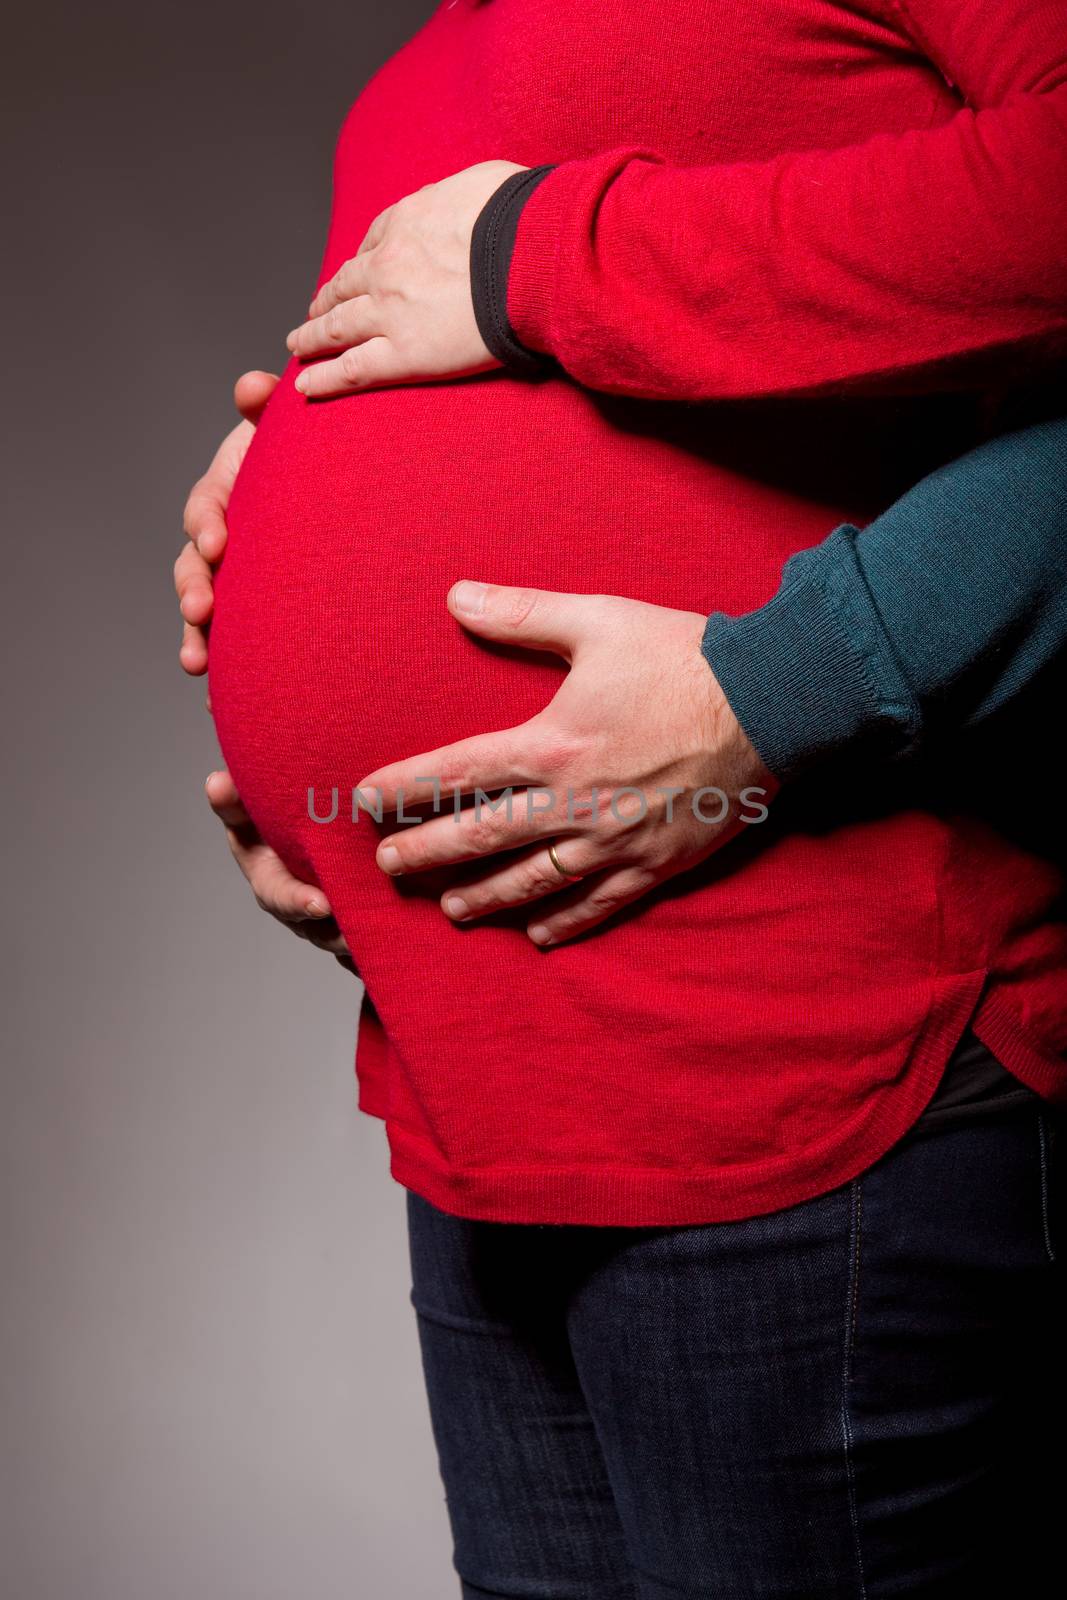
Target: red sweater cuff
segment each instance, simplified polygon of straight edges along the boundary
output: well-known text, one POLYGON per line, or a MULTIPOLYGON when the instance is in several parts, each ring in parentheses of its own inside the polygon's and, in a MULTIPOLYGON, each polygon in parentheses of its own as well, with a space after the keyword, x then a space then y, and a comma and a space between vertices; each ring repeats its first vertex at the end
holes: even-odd
MULTIPOLYGON (((661 164, 664 157, 644 147, 623 147, 587 158, 558 163, 542 180, 523 205, 517 228, 508 279, 507 314, 515 337, 529 349, 560 359, 556 310, 561 253, 568 248, 568 231, 580 227, 588 214, 594 214, 607 184, 637 157, 661 164)), ((570 333, 572 341, 578 331, 572 326, 570 333)))
POLYGON ((554 354, 551 328, 558 247, 571 179, 569 169, 575 163, 567 163, 557 167, 542 180, 524 204, 518 223, 508 279, 507 316, 515 336, 526 348, 550 355, 554 354))

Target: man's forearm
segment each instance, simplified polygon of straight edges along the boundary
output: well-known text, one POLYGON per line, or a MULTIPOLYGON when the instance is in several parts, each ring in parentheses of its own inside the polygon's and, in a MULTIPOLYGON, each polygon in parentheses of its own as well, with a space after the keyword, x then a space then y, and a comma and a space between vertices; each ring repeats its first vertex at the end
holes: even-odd
POLYGON ((778 594, 762 608, 737 618, 715 612, 708 622, 701 647, 738 719, 769 768, 782 780, 846 750, 889 759, 912 754, 937 731, 951 732, 984 719, 1021 692, 1065 644, 1067 627, 1067 418, 1031 425, 990 441, 924 479, 863 531, 844 523, 821 544, 790 558, 778 594))

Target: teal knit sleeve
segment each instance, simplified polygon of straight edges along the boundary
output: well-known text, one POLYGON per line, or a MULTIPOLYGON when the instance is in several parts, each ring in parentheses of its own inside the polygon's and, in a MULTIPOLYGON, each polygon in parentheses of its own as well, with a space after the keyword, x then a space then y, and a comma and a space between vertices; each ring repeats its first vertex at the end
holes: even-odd
POLYGON ((768 767, 783 779, 844 751, 890 760, 911 755, 935 735, 980 722, 1017 696, 1058 652, 1067 636, 1067 418, 1056 418, 1003 434, 929 475, 862 531, 843 523, 820 544, 789 559, 778 592, 762 609, 737 617, 715 612, 708 620, 701 647, 738 719, 768 767))

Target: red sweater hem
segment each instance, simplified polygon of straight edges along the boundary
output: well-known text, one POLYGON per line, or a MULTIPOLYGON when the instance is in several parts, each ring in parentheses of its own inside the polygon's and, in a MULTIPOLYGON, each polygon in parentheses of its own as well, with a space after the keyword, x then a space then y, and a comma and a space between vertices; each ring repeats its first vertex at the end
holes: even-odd
MULTIPOLYGON (((868 1099, 861 1113, 805 1149, 771 1160, 724 1168, 537 1167, 490 1165, 474 1168, 443 1166, 435 1149, 390 1117, 385 1064, 375 1043, 368 1049, 365 1029, 358 1059, 359 1108, 386 1123, 393 1179, 443 1211, 469 1219, 531 1224, 568 1224, 580 1217, 584 1226, 676 1226, 733 1221, 783 1209, 828 1192, 867 1170, 909 1130, 932 1097, 947 1061, 974 1010, 987 975, 980 971, 947 979, 937 991, 900 1076, 868 1099)), ((1060 1070, 1059 1095, 1067 1094, 1060 1070)))
POLYGON ((1051 1050, 1020 1020, 1002 991, 996 990, 985 997, 973 1021, 973 1031, 1007 1069, 1025 1085, 1046 1100, 1055 1105, 1067 1105, 1067 1081, 1063 1056, 1051 1050))

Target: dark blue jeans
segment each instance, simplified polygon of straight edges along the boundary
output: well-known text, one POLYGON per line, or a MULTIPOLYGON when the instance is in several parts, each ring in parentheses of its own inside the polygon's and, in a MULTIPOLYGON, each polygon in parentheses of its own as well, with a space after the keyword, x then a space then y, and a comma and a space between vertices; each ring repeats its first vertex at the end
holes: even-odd
POLYGON ((638 1229, 515 1225, 457 1220, 409 1193, 413 1288, 432 1418, 464 1596, 516 1600, 877 1600, 889 1596, 1038 1600, 1060 1589, 1055 1549, 1065 1507, 1063 1372, 1067 1359, 1062 1284, 1063 1122, 1036 1100, 977 1122, 906 1138, 861 1177, 818 1198, 770 1215, 728 1224, 638 1229))

